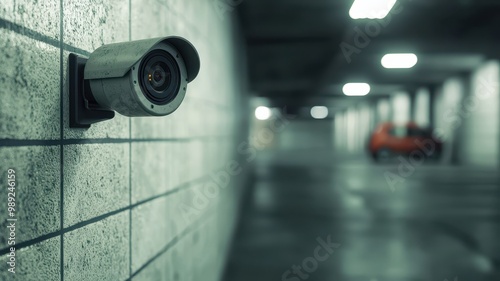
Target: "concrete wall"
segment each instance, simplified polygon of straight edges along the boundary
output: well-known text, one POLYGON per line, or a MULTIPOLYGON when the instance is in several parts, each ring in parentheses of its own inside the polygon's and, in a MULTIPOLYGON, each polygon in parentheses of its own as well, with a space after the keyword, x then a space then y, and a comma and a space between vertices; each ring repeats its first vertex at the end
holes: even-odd
POLYGON ((246 170, 230 160, 239 160, 236 147, 247 133, 245 89, 246 85, 237 25, 229 13, 216 9, 211 1, 153 0, 110 1, 94 0, 51 0, 43 1, 7 0, 0 5, 0 187, 0 217, 1 221, 0 250, 0 280, 101 280, 219 280, 235 221, 246 170), (87 55, 102 44, 176 34, 185 37, 197 47, 203 64, 199 77, 189 85, 185 101, 173 115, 160 118, 130 118, 118 115, 113 120, 94 125, 88 130, 68 128, 68 97, 66 78, 67 55, 71 52, 87 55), (7 272, 7 193, 5 187, 8 168, 15 168, 17 177, 16 275, 7 272))

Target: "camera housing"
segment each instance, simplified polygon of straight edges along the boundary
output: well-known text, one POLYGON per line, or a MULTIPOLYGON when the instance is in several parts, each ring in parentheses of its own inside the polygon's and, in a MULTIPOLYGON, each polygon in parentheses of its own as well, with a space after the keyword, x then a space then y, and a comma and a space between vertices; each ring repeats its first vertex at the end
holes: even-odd
POLYGON ((91 124, 113 118, 115 111, 126 116, 164 116, 173 112, 181 105, 187 90, 187 84, 195 79, 199 72, 200 66, 200 60, 197 52, 193 45, 185 39, 180 37, 164 37, 143 40, 103 45, 90 54, 88 59, 70 53, 69 63, 70 127, 89 128, 91 124))

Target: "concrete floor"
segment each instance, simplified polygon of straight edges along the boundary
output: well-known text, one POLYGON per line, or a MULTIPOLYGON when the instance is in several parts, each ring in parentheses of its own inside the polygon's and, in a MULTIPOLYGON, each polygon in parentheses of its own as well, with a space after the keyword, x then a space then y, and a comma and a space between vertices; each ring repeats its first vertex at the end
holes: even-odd
POLYGON ((306 280, 375 281, 411 281, 500 280, 499 268, 500 250, 500 177, 497 169, 473 167, 455 167, 426 163, 397 171, 401 162, 395 158, 391 163, 375 164, 363 157, 336 157, 333 152, 321 150, 263 151, 258 158, 255 184, 244 210, 240 226, 237 232, 225 277, 226 281, 306 280), (391 180, 396 179, 396 184, 392 189, 384 175, 392 176, 391 180))

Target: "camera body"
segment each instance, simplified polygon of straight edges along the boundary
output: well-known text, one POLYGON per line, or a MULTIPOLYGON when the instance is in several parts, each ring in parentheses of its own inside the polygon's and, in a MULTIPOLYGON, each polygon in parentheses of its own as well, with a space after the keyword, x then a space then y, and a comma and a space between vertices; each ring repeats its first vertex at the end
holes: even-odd
POLYGON ((179 107, 185 95, 187 88, 187 84, 197 76, 200 65, 198 54, 193 46, 185 39, 178 37, 166 37, 105 45, 95 50, 90 56, 85 66, 84 79, 89 81, 91 91, 97 103, 102 107, 114 110, 123 115, 130 116, 161 116, 170 114, 179 107))
POLYGON ((90 54, 88 60, 83 60, 74 54, 70 54, 69 64, 70 104, 70 127, 87 127, 93 123, 109 119, 114 116, 114 111, 126 116, 163 116, 174 112, 180 105, 185 97, 188 83, 194 80, 199 73, 200 65, 200 60, 197 52, 193 45, 185 39, 180 37, 163 37, 157 38, 103 45, 90 54))

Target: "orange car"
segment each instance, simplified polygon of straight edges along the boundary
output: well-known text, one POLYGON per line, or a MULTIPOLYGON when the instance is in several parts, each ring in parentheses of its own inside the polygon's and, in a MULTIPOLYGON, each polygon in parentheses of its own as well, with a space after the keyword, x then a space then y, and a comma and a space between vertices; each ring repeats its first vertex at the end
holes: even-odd
POLYGON ((375 130, 370 139, 368 147, 371 155, 376 161, 388 158, 396 154, 401 154, 416 157, 420 156, 438 159, 442 150, 442 142, 432 136, 431 130, 419 128, 415 123, 409 123, 403 126, 398 126, 391 123, 383 123, 375 130))

